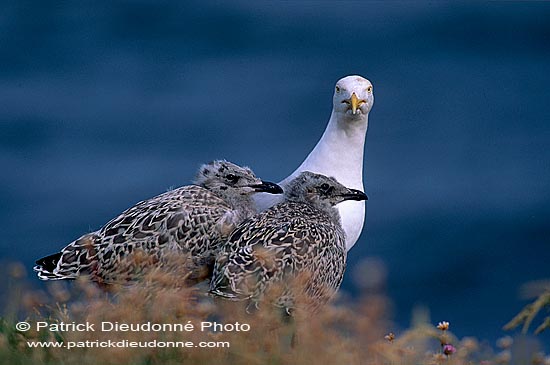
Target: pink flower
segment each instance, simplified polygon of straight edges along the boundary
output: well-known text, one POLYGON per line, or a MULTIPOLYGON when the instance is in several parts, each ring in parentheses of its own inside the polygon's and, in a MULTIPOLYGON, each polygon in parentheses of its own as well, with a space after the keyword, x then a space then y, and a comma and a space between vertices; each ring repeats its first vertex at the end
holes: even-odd
POLYGON ((456 352, 456 349, 453 345, 449 344, 445 344, 443 347, 443 353, 448 356, 452 355, 453 354, 456 352))

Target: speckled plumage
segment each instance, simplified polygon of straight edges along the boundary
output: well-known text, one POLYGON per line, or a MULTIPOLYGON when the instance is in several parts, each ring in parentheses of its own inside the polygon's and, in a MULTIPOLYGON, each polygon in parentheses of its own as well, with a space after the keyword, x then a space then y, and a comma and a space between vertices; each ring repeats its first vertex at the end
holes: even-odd
POLYGON ((271 290, 277 290, 273 304, 292 310, 296 297, 305 298, 308 306, 316 307, 328 301, 339 287, 342 281, 346 264, 345 234, 342 228, 337 209, 333 206, 345 200, 363 200, 367 198, 362 192, 344 187, 332 178, 304 171, 287 186, 284 201, 246 220, 233 232, 218 254, 211 283, 211 294, 234 300, 244 300, 249 299, 254 303, 259 302, 271 290))
POLYGON ((110 221, 98 231, 87 234, 69 244, 58 253, 38 260, 34 269, 42 280, 73 279, 82 275, 88 276, 93 280, 105 283, 122 282, 137 278, 146 268, 159 262, 167 255, 176 254, 187 254, 192 262, 192 276, 200 277, 205 265, 211 264, 220 243, 225 240, 234 228, 245 219, 255 213, 250 196, 255 191, 276 191, 278 187, 274 184, 263 182, 254 176, 250 169, 240 167, 226 161, 215 161, 200 168, 196 182, 201 185, 184 186, 138 203, 110 221), (130 255, 136 256, 136 259, 128 260, 130 255))

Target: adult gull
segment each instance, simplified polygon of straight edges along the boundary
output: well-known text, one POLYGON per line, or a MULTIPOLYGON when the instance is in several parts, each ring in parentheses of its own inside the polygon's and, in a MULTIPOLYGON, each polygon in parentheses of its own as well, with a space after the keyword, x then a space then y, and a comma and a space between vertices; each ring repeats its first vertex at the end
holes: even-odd
MULTIPOLYGON (((320 174, 333 177, 343 185, 358 190, 364 191, 363 180, 363 161, 365 140, 368 124, 368 115, 374 103, 373 87, 370 81, 360 76, 355 75, 342 78, 335 85, 333 100, 333 109, 326 130, 317 144, 298 168, 286 178, 277 184, 284 188, 303 171, 309 171, 320 174)), ((350 250, 359 238, 363 227, 365 216, 365 201, 345 201, 337 206, 346 236, 346 250, 350 250)), ((265 194, 257 194, 254 198, 259 210, 265 210, 281 201, 283 197, 265 194)))

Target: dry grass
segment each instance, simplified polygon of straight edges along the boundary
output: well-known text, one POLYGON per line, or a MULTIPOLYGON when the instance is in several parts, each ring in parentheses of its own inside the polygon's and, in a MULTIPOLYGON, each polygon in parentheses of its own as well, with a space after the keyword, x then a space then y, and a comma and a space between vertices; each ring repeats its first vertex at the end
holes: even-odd
MULTIPOLYGON (((504 327, 505 330, 511 330, 516 328, 523 324, 522 329, 523 334, 527 333, 531 324, 536 317, 542 312, 544 308, 550 308, 550 281, 536 281, 525 284, 521 290, 523 296, 527 298, 536 298, 533 302, 527 305, 511 320, 504 327)), ((534 334, 538 334, 550 328, 550 316, 547 316, 538 326, 535 330, 534 334)))
POLYGON ((48 292, 25 289, 24 270, 19 264, 11 267, 9 275, 11 300, 6 307, 5 317, 0 322, 0 364, 79 364, 141 364, 145 365, 164 364, 372 364, 380 365, 415 364, 550 364, 550 359, 543 354, 526 351, 522 356, 511 338, 500 339, 496 351, 472 338, 457 339, 444 323, 439 326, 421 321, 413 328, 390 335, 393 326, 388 317, 390 303, 387 297, 379 294, 369 294, 351 304, 340 298, 336 304, 327 305, 314 315, 297 311, 292 319, 282 316, 280 310, 262 307, 259 311, 249 315, 242 304, 220 300, 216 301, 204 295, 204 288, 188 288, 180 285, 185 274, 175 265, 166 270, 156 269, 146 274, 140 282, 129 286, 111 287, 109 294, 93 283, 82 280, 70 283, 47 283, 48 292), (176 342, 189 341, 198 344, 204 341, 229 343, 230 347, 216 348, 149 347, 145 348, 85 347, 71 348, 29 348, 28 341, 51 341, 75 344, 96 343, 109 340, 117 342, 124 340, 143 343, 154 341, 176 342), (102 322, 125 324, 194 324, 194 331, 100 331, 102 322), (35 330, 38 322, 59 323, 94 324, 95 331, 59 331, 35 330), (250 331, 201 331, 200 323, 206 321, 224 324, 249 324, 250 331), (22 318, 31 324, 30 331, 17 331, 14 324, 22 318))

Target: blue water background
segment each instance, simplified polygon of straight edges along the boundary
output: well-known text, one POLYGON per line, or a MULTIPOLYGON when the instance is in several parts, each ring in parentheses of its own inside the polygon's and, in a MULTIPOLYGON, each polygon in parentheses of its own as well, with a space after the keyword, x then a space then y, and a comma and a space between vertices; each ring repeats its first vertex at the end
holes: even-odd
POLYGON ((517 295, 522 283, 550 276, 550 3, 400 2, 255 2, 153 1, 60 2, 4 0, 0 17, 0 256, 1 262, 20 261, 30 270, 35 258, 54 252, 80 235, 95 229, 135 202, 189 182, 200 163, 221 157, 253 168, 261 178, 277 181, 288 175, 302 161, 322 134, 330 113, 333 84, 342 76, 358 73, 374 83, 375 104, 370 116, 365 159, 365 183, 369 198, 366 226, 351 254, 343 289, 355 296, 361 294, 351 274, 367 256, 385 261, 388 272, 386 289, 394 302, 393 315, 399 327, 406 327, 416 304, 429 307, 433 321, 449 320, 458 336, 472 335, 493 340, 504 333, 499 328, 527 302, 517 295))

